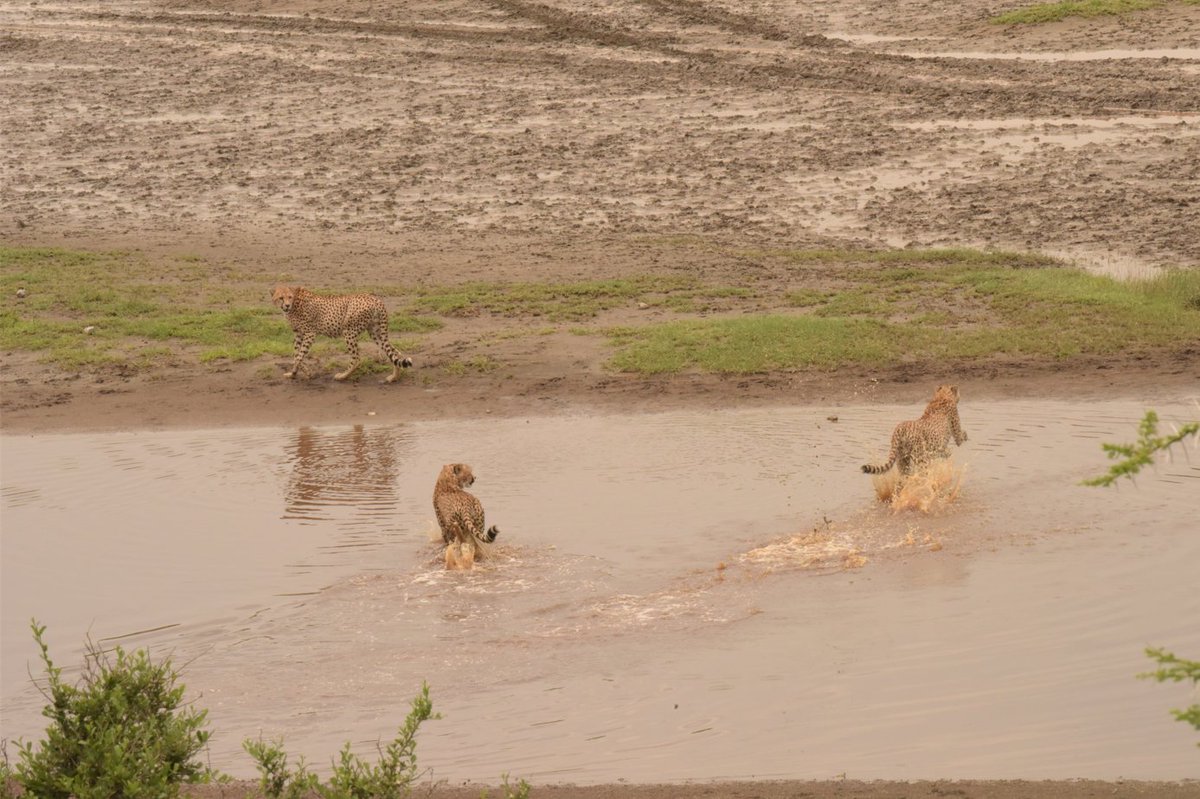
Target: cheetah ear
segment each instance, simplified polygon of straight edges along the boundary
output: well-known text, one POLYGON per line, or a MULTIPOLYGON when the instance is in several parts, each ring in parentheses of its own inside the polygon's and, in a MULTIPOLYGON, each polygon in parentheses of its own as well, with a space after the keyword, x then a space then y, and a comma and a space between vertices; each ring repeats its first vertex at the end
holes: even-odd
POLYGON ((457 475, 461 474, 462 465, 457 463, 453 465, 453 474, 457 475))

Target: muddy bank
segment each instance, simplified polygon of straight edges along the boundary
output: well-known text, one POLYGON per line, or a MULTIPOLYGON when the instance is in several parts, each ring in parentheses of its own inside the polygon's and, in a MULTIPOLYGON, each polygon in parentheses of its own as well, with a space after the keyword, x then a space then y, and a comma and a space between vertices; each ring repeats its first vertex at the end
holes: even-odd
POLYGON ((281 377, 289 362, 175 369, 151 374, 73 374, 37 364, 30 358, 10 358, 2 387, 0 429, 13 434, 84 431, 408 421, 558 414, 637 412, 810 405, 832 409, 858 402, 910 402, 916 407, 927 401, 931 387, 947 382, 959 384, 967 401, 1037 397, 1070 400, 1136 399, 1151 408, 1160 400, 1194 393, 1200 385, 1200 355, 1190 352, 1170 354, 1135 353, 1125 357, 1074 360, 1069 363, 1000 359, 937 366, 923 365, 735 376, 691 374, 648 377, 610 372, 598 362, 605 354, 575 336, 563 335, 553 351, 544 340, 536 357, 509 365, 502 373, 451 376, 433 367, 428 384, 418 384, 419 365, 399 384, 380 385, 373 376, 338 384, 327 373, 294 383, 281 377))
MULTIPOLYGON (((668 785, 643 785, 621 784, 604 786, 536 785, 531 795, 540 799, 797 799, 944 799, 947 795, 966 799, 1097 799, 1102 796, 1118 799, 1191 799, 1200 795, 1200 785, 1194 782, 1176 783, 1130 781, 1106 782, 1092 780, 1050 781, 987 781, 983 780, 908 782, 873 781, 866 782, 851 779, 819 782, 786 781, 668 785)), ((492 786, 474 785, 458 787, 418 788, 413 795, 433 799, 477 799, 485 791, 497 796, 499 789, 492 786)), ((258 787, 250 782, 228 786, 190 789, 184 795, 204 799, 240 799, 254 794, 258 787)))

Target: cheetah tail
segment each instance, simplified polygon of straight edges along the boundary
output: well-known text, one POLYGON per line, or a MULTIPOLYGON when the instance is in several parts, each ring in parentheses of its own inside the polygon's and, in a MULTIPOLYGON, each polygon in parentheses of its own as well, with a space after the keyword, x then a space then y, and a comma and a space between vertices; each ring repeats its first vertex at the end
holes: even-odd
POLYGON ((861 467, 863 472, 869 474, 883 474, 890 470, 896 461, 896 455, 893 450, 889 455, 888 461, 882 465, 873 465, 865 464, 861 467))
POLYGON ((493 525, 486 530, 485 540, 490 543, 494 541, 498 536, 500 531, 497 526, 493 525))

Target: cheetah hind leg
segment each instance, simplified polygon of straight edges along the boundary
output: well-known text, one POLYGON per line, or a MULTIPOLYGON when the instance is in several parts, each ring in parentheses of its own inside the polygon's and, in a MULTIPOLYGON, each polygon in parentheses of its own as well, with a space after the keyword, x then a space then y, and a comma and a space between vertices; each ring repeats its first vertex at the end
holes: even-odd
POLYGON ((372 338, 383 354, 393 365, 393 372, 381 382, 392 383, 398 378, 402 368, 410 368, 413 363, 411 358, 401 356, 399 352, 393 347, 388 339, 386 325, 376 324, 371 328, 370 333, 372 338))
POLYGON ((346 380, 355 370, 358 366, 360 362, 360 356, 358 344, 358 333, 347 333, 345 339, 349 353, 351 357, 351 362, 348 368, 344 371, 334 375, 334 379, 340 381, 346 380))
POLYGON ((444 557, 446 570, 473 570, 475 558, 475 548, 471 543, 455 540, 446 545, 444 557))

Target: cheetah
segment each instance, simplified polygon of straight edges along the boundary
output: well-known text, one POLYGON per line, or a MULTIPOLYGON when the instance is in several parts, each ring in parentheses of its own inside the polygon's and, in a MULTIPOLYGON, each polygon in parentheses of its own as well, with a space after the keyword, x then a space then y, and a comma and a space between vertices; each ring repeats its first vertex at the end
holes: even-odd
POLYGON ((943 385, 938 387, 920 419, 901 422, 893 432, 888 460, 882 465, 862 465, 863 472, 870 474, 882 474, 890 470, 894 464, 898 464, 901 475, 906 476, 915 471, 917 467, 935 458, 949 457, 948 443, 952 437, 956 445, 960 445, 967 440, 967 435, 961 428, 957 405, 960 396, 956 385, 943 385))
POLYGON ((462 463, 445 464, 438 475, 433 494, 433 505, 446 547, 445 556, 447 568, 471 568, 476 558, 483 559, 487 557, 486 545, 494 542, 500 531, 495 525, 485 530, 484 509, 476 497, 464 490, 464 486, 471 486, 475 479, 470 466, 462 463))
POLYGON ((383 381, 389 383, 396 380, 402 368, 409 368, 412 364, 411 358, 401 356, 388 340, 388 314, 383 302, 376 295, 360 294, 327 296, 315 294, 300 286, 276 285, 271 299, 284 313, 294 332, 295 357, 291 370, 283 375, 288 378, 295 377, 317 334, 344 338, 351 358, 351 364, 345 371, 335 374, 335 380, 344 380, 352 374, 360 362, 358 340, 363 332, 368 332, 383 353, 393 365, 393 372, 383 381))

